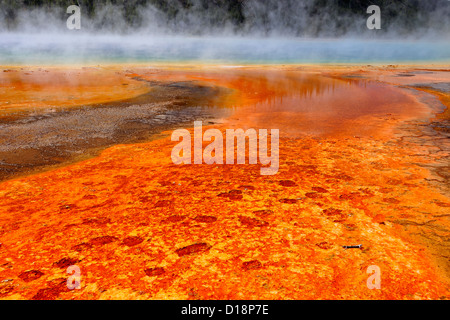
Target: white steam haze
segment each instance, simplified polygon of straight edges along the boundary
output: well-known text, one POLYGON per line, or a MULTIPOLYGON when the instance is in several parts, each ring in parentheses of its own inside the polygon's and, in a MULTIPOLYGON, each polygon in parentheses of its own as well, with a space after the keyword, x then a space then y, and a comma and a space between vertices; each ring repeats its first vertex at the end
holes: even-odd
POLYGON ((171 0, 163 1, 177 14, 168 14, 154 5, 139 6, 132 24, 125 17, 122 7, 110 4, 97 7, 94 15, 90 16, 82 10, 81 15, 81 30, 67 30, 66 21, 70 15, 60 8, 16 9, 14 22, 8 21, 8 12, 1 9, 4 0, 0 0, 0 65, 17 64, 123 62, 182 61, 233 63, 312 63, 379 62, 450 61, 450 0, 409 1, 417 6, 418 15, 409 21, 404 15, 409 7, 402 7, 403 1, 382 1, 386 5, 380 5, 382 16, 382 30, 370 30, 365 26, 369 15, 365 10, 354 12, 341 11, 331 4, 339 1, 329 0, 330 6, 325 6, 320 10, 313 9, 312 4, 321 0, 246 0, 242 2, 242 21, 232 21, 225 7, 212 6, 204 7, 204 0, 190 0, 191 7, 186 8, 181 0, 171 0), (387 12, 393 17, 385 24, 384 16, 387 12))

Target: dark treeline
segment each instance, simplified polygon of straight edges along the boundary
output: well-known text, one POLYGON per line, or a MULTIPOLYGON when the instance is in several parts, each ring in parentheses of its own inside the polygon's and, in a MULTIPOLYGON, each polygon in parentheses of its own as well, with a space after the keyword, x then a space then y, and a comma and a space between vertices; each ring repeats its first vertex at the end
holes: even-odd
POLYGON ((275 31, 286 33, 293 36, 342 35, 358 28, 364 28, 367 17, 366 8, 373 4, 380 6, 382 15, 383 29, 379 32, 385 32, 395 28, 396 32, 408 34, 420 29, 434 29, 444 31, 449 26, 450 0, 400 0, 396 1, 384 0, 100 0, 96 1, 88 0, 0 0, 0 16, 3 20, 3 28, 14 29, 20 25, 20 12, 38 10, 51 13, 63 21, 67 18, 66 7, 74 4, 80 6, 83 15, 92 21, 91 27, 107 29, 117 22, 117 15, 108 16, 106 8, 112 8, 119 13, 122 27, 126 26, 128 30, 147 26, 152 23, 173 32, 200 34, 223 28, 239 33, 250 33, 255 32, 266 34, 275 31))
POLYGON ((94 1, 90 0, 0 0, 1 10, 5 13, 5 17, 13 23, 16 17, 17 12, 22 9, 33 9, 37 8, 60 12, 64 14, 66 9, 70 5, 78 5, 90 17, 94 17, 98 10, 106 6, 113 6, 120 10, 126 22, 132 26, 136 26, 142 23, 143 18, 139 11, 150 6, 165 14, 170 19, 175 19, 180 10, 188 10, 193 7, 196 3, 200 3, 206 15, 210 11, 219 10, 227 14, 226 18, 234 23, 239 24, 244 21, 244 17, 242 13, 242 2, 239 0, 202 0, 198 1, 194 0, 107 0, 98 0, 94 1))

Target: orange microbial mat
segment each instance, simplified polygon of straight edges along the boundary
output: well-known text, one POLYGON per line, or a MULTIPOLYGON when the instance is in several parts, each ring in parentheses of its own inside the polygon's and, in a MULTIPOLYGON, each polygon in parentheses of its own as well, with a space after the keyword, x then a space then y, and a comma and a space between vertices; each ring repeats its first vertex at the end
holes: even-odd
MULTIPOLYGON (((0 182, 0 299, 448 299, 450 295, 450 226, 449 169, 450 135, 448 117, 450 70, 444 67, 402 66, 173 66, 116 65, 107 67, 77 68, 4 67, 0 75, 0 110, 4 124, 13 123, 16 132, 29 115, 64 112, 69 113, 80 106, 88 108, 119 101, 169 92, 157 103, 175 104, 179 109, 206 101, 204 108, 214 117, 203 121, 203 131, 213 128, 225 133, 227 129, 279 129, 279 171, 273 175, 260 175, 261 164, 248 164, 248 149, 245 164, 173 164, 171 150, 178 142, 170 140, 174 128, 185 128, 193 133, 193 121, 165 128, 147 140, 131 141, 119 139, 100 148, 96 154, 82 159, 66 157, 58 165, 10 177, 0 182), (81 288, 72 290, 67 287, 67 267, 79 266, 81 288), (379 267, 380 289, 368 288, 369 266, 379 267)), ((0 136, 0 146, 8 146, 7 137, 0 136)), ((35 139, 23 131, 23 139, 35 139)), ((78 134, 76 122, 70 129, 78 134)), ((203 149, 211 142, 203 141, 203 149)))

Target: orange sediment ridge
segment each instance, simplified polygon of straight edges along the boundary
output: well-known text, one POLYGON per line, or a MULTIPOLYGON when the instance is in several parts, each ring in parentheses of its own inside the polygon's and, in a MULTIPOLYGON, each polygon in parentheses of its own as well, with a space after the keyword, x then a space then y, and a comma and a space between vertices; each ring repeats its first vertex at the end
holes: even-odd
POLYGON ((148 87, 136 81, 131 81, 126 72, 121 69, 110 68, 90 67, 69 68, 47 67, 24 67, 14 66, 4 68, 0 73, 0 116, 7 116, 13 113, 50 108, 56 109, 87 104, 97 104, 127 99, 148 92, 148 87))
MULTIPOLYGON (((174 68, 151 70, 139 67, 121 73, 151 81, 190 81, 228 88, 231 92, 222 100, 222 107, 231 109, 231 115, 215 124, 204 124, 204 128, 280 129, 280 167, 277 175, 261 176, 260 165, 174 165, 171 159, 171 151, 175 143, 168 137, 140 144, 117 145, 105 150, 97 157, 54 170, 0 183, 0 298, 5 299, 449 299, 448 231, 450 227, 448 217, 449 195, 428 183, 433 174, 425 167, 448 157, 446 150, 434 150, 431 144, 404 143, 405 132, 403 126, 414 126, 415 120, 432 117, 434 113, 415 96, 378 77, 388 77, 398 71, 356 67, 341 70, 289 67, 248 67, 234 70, 212 67, 203 70, 174 68), (78 265, 81 272, 81 290, 69 290, 66 285, 69 265, 78 265), (367 288, 368 267, 374 265, 381 269, 381 290, 367 288), (360 249, 346 249, 342 246, 360 245, 360 249)), ((440 70, 438 76, 445 78, 448 72, 440 70)))

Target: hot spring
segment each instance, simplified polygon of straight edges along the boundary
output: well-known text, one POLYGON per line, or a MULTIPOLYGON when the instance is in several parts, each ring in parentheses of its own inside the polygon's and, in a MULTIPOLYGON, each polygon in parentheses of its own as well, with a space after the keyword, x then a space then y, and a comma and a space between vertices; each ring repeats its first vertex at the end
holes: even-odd
POLYGON ((73 34, 43 34, 5 33, 0 35, 0 65, 78 64, 123 63, 190 62, 200 64, 310 64, 333 64, 392 63, 446 62, 450 61, 450 43, 445 41, 410 40, 406 41, 349 39, 311 39, 289 38, 202 37, 171 36, 171 37, 135 35, 130 36, 73 34))

